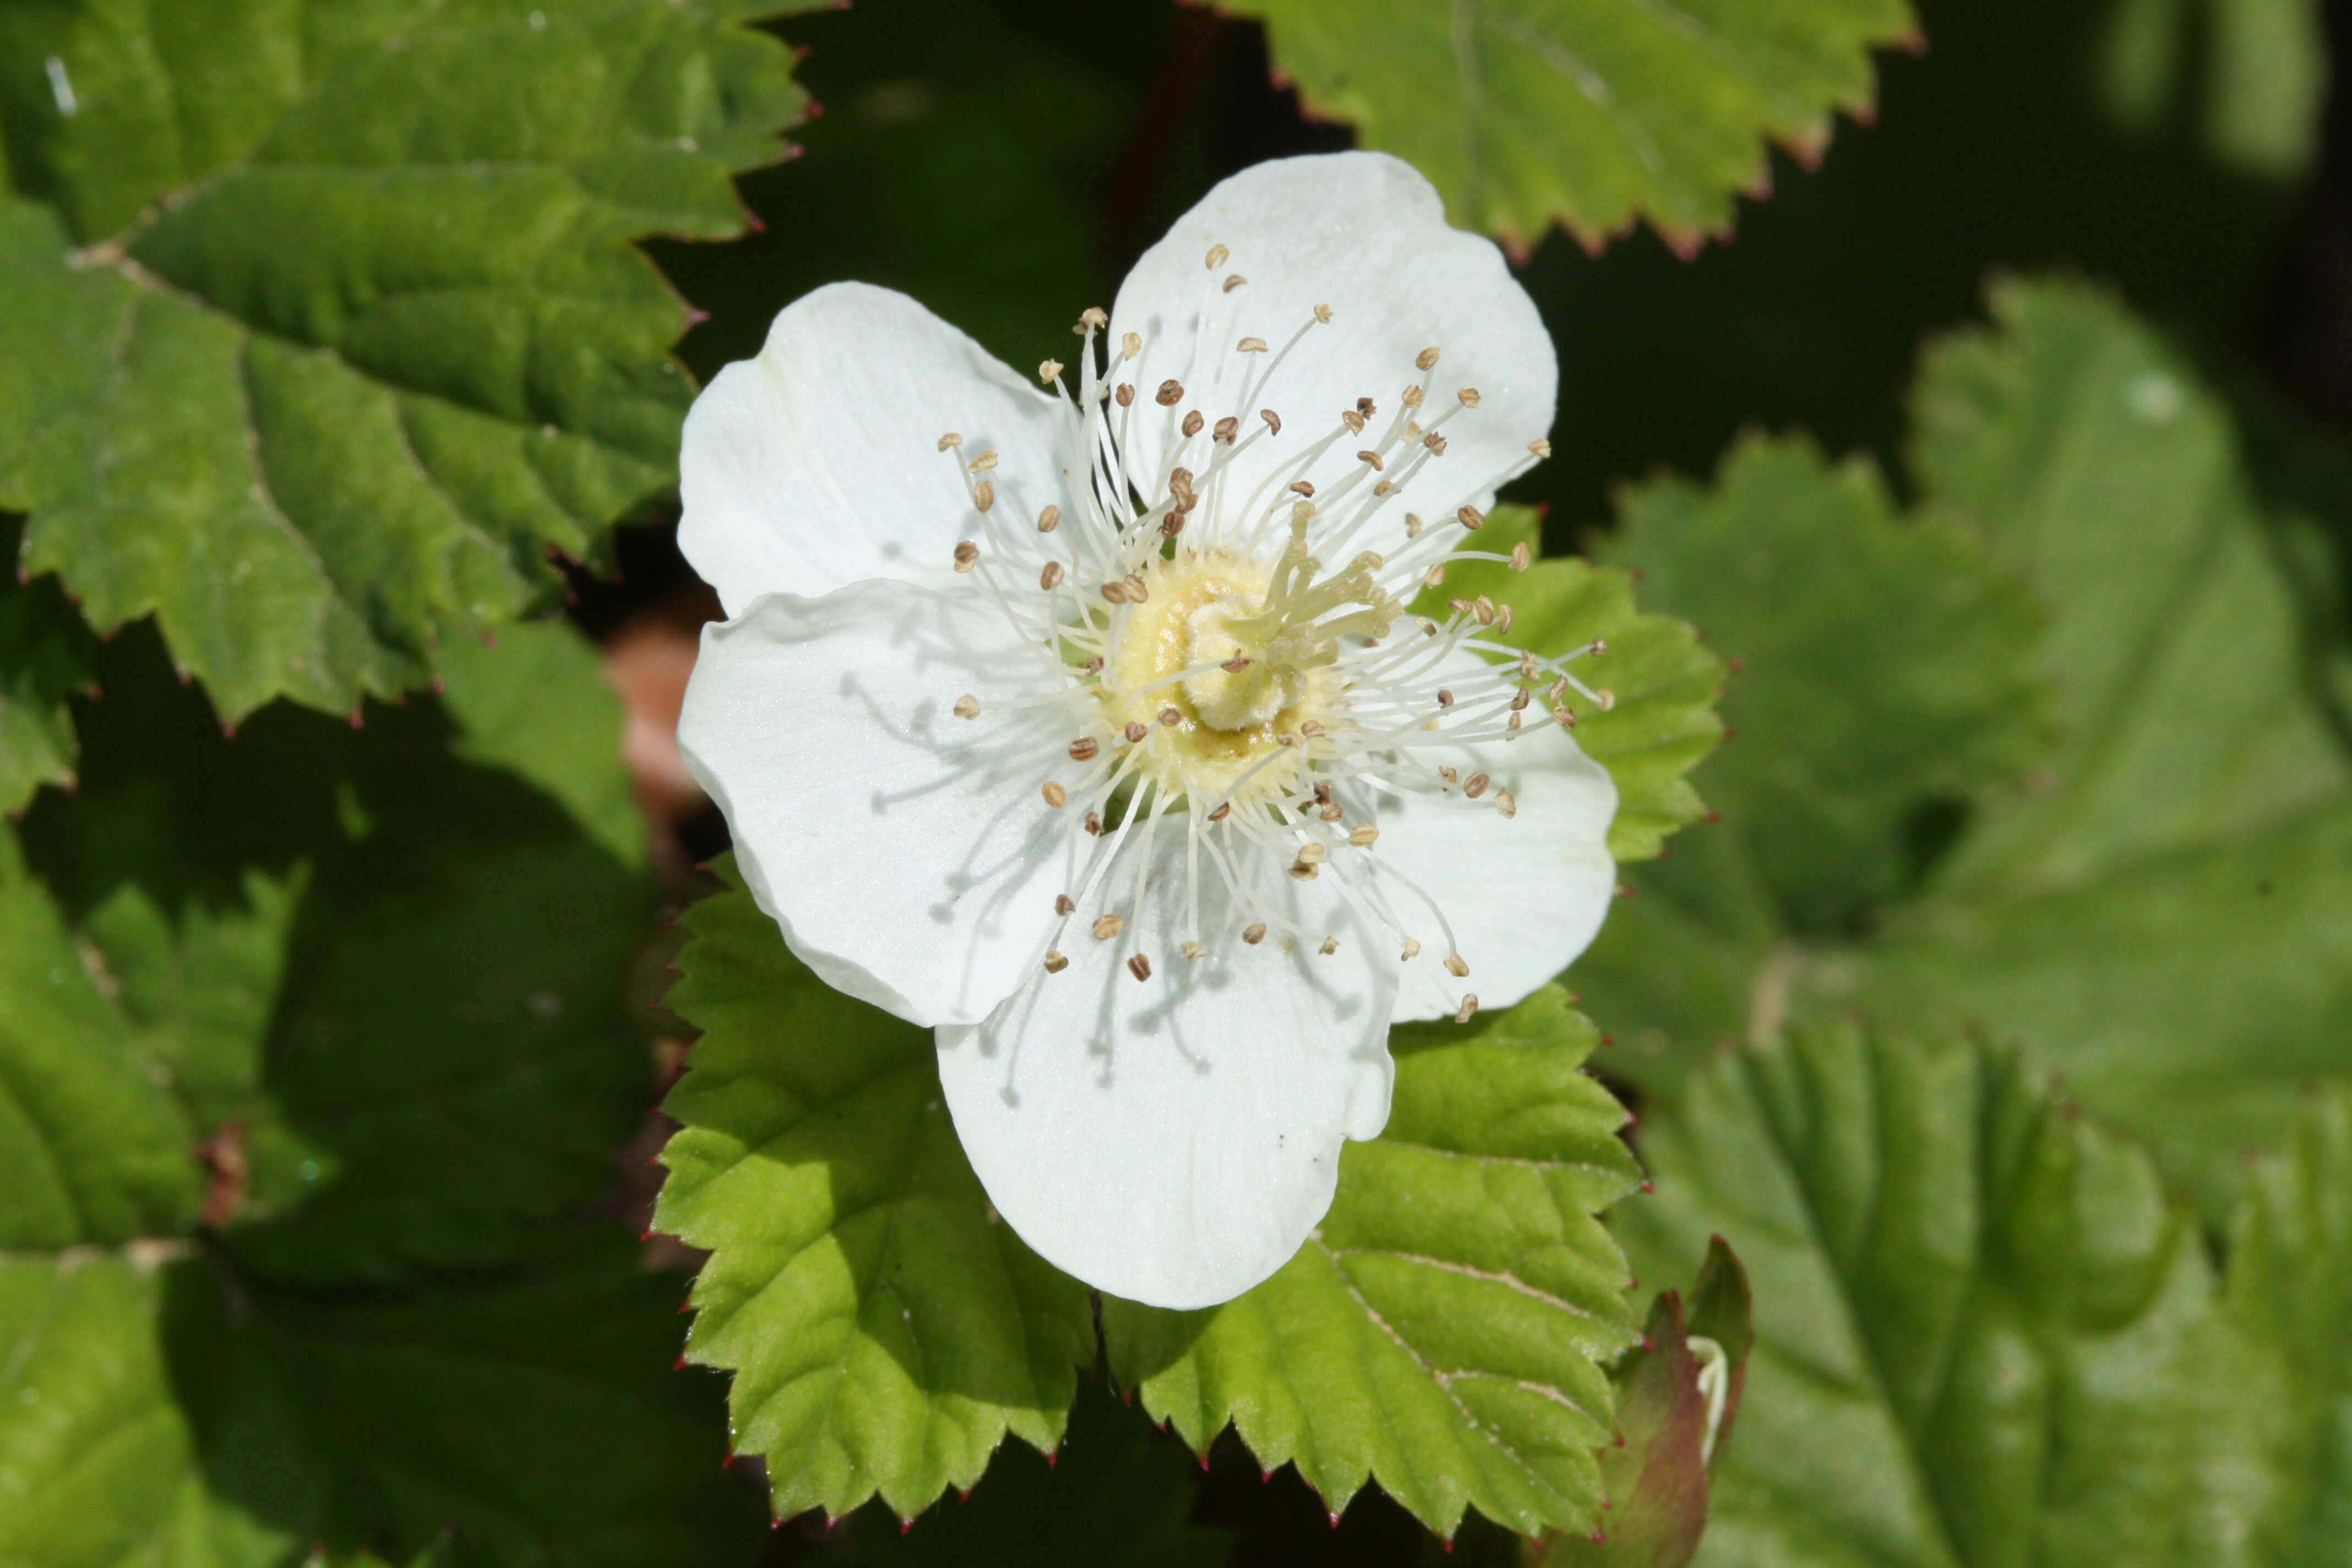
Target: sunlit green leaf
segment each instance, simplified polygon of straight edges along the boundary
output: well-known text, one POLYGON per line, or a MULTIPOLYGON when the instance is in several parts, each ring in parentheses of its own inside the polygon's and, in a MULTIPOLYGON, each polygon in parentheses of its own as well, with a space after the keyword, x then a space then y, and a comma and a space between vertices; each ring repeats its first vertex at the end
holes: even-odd
POLYGON ((1868 49, 1916 37, 1905 0, 1685 0, 1675 6, 1601 0, 1464 0, 1446 5, 1392 0, 1369 6, 1329 0, 1230 0, 1225 9, 1265 19, 1274 58, 1313 111, 1356 124, 1367 144, 1402 155, 1438 184, 1456 221, 1528 245, 1557 220, 1589 245, 1644 217, 1677 244, 1730 227, 1733 193, 1764 182, 1766 138, 1816 153, 1828 140, 1832 111, 1866 112, 1874 93, 1868 49))
POLYGON ((1405 1026, 1391 1035, 1398 1069, 1391 1120, 1379 1141, 1347 1145, 1334 1206, 1297 1258, 1265 1283, 1219 1309, 1179 1313, 1105 1299, 1102 1316, 1113 1374, 1199 1448, 1230 1423, 1265 1467, 1291 1463, 1336 1510, 1370 1479, 1433 1530, 1450 1535, 1467 1507, 1524 1533, 1552 1527, 1590 1531, 1601 1519, 1601 1481, 1593 1449, 1613 1435, 1606 1363, 1636 1341, 1621 1253, 1594 1215, 1634 1188, 1640 1174, 1617 1134, 1626 1114, 1581 1068, 1596 1037, 1556 988, 1473 1025, 1405 1026))
POLYGON ((131 12, 102 0, 58 0, 0 13, 0 106, 16 193, 0 203, 0 501, 30 511, 22 565, 58 574, 101 631, 152 612, 179 662, 234 720, 278 694, 339 712, 427 679, 438 641, 509 619, 544 590, 544 552, 587 553, 615 516, 668 480, 689 385, 667 349, 686 324, 685 308, 628 241, 649 232, 716 239, 742 227, 730 172, 768 159, 802 103, 782 44, 730 19, 745 6, 647 0, 497 0, 421 10, 395 0, 346 0, 313 7, 213 0, 131 12))
POLYGON ((932 1034, 828 989, 789 953, 774 923, 731 879, 729 890, 697 903, 686 921, 694 933, 667 1005, 704 1031, 666 1109, 684 1125, 663 1151, 667 1171, 656 1226, 712 1254, 696 1281, 688 1360, 732 1371, 731 1439, 737 1451, 765 1456, 778 1516, 819 1507, 837 1516, 877 1495, 902 1515, 929 1507, 947 1488, 971 1486, 1007 1432, 1047 1451, 1060 1439, 1079 1363, 1092 1360, 1092 1314, 1086 1289, 1035 1257, 994 1214, 963 1153, 940 1095, 932 1034))

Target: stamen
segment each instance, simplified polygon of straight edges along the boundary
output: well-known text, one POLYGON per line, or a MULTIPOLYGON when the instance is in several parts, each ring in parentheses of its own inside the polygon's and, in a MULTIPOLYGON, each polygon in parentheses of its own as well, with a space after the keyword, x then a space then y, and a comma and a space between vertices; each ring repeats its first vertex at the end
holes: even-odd
POLYGON ((1465 994, 1455 1015, 1455 1023, 1465 1026, 1478 1010, 1479 1005, 1477 996, 1474 994, 1465 994))
POLYGON ((1125 928, 1125 921, 1122 916, 1115 913, 1106 913, 1097 918, 1091 924, 1090 931, 1096 941, 1108 941, 1119 935, 1125 928))

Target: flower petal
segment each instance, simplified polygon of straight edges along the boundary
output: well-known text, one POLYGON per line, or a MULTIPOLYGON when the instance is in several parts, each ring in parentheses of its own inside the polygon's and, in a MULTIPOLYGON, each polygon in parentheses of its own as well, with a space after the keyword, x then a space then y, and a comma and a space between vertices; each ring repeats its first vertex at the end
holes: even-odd
POLYGON ((735 620, 707 627, 677 730, 686 764, 726 814, 746 882, 797 955, 831 985, 921 1025, 979 1021, 1016 987, 1042 951, 1061 873, 1067 821, 1040 796, 1070 723, 1059 701, 1035 701, 1066 687, 1050 653, 1019 638, 982 597, 876 580, 814 598, 763 596, 735 620), (952 707, 965 694, 978 699, 978 717, 959 718, 952 707))
POLYGON ((1058 404, 905 294, 848 282, 818 289, 780 312, 758 357, 726 366, 697 399, 686 421, 681 463, 680 549, 734 616, 764 593, 814 595, 874 576, 921 582, 949 572, 955 544, 982 532, 962 468, 986 450, 1000 454, 990 477, 1004 515, 1030 519, 1061 495, 1060 455, 1067 416, 1058 404), (961 448, 942 453, 939 438, 952 429, 965 437, 961 448))
MULTIPOLYGON (((1383 475, 1402 488, 1385 502, 1400 541, 1405 508, 1433 520, 1452 517, 1460 505, 1489 506, 1497 477, 1528 457, 1528 443, 1549 431, 1558 381, 1554 349, 1534 304, 1491 241, 1447 226, 1438 193, 1411 166, 1381 153, 1349 153, 1269 161, 1222 182, 1140 259, 1119 289, 1110 339, 1133 331, 1144 340, 1139 359, 1111 373, 1137 385, 1131 471, 1161 477, 1175 463, 1206 473, 1210 437, 1181 437, 1181 416, 1197 407, 1210 423, 1232 414, 1256 442, 1230 458, 1223 493, 1237 510, 1263 484, 1245 527, 1302 477, 1326 498, 1393 428, 1406 385, 1430 381, 1420 425, 1454 411, 1443 427, 1445 449, 1412 473, 1417 445, 1401 437, 1385 455, 1383 475), (1341 430, 1339 414, 1369 396, 1378 410, 1361 434, 1341 430), (1152 396, 1168 379, 1184 387, 1183 400, 1163 411, 1152 396), (1258 410, 1272 407, 1284 422, 1278 435, 1265 432, 1258 410), (1439 363, 1425 377, 1415 359, 1434 346, 1439 363), (1459 407, 1457 392, 1476 387, 1477 407, 1459 407), (1238 351, 1244 338, 1265 342, 1266 353, 1238 351), (1301 464, 1317 443, 1336 436, 1320 456, 1301 464), (1314 325, 1317 306, 1329 306, 1330 322, 1314 325), (1304 327, 1305 337, 1285 355, 1285 344, 1304 327)), ((1369 547, 1389 551, 1386 525, 1369 547)))
POLYGON ((1062 1269, 1118 1296, 1165 1308, 1195 1308, 1231 1299, 1285 1264, 1329 1207, 1344 1139, 1375 1137, 1386 1120, 1393 1068, 1385 1046, 1395 978, 1389 956, 1326 879, 1299 883, 1265 866, 1245 900, 1234 901, 1205 862, 1200 866, 1201 922, 1185 924, 1186 858, 1181 817, 1169 818, 1140 898, 1111 900, 1129 921, 1119 938, 1096 942, 1087 930, 1106 900, 1083 900, 1065 939, 1069 970, 1036 976, 977 1029, 940 1029, 940 1075, 960 1137, 996 1208, 1031 1247, 1062 1269), (1181 957, 1178 942, 1196 928, 1211 951, 1196 962, 1181 957), (1257 946, 1241 941, 1242 927, 1259 919, 1277 925, 1257 946), (1139 950, 1150 957, 1151 978, 1138 984, 1126 963, 1139 950), (1324 935, 1338 936, 1336 953, 1318 952, 1324 935))
MULTIPOLYGON (((1509 741, 1416 750, 1415 758, 1430 768, 1453 767, 1463 781, 1484 772, 1491 784, 1475 803, 1454 793, 1378 797, 1367 803, 1380 830, 1376 857, 1436 899, 1471 973, 1459 979, 1442 967, 1445 955, 1427 935, 1423 952, 1403 964, 1396 1016, 1399 1022, 1451 1016, 1465 993, 1478 995, 1482 1008, 1511 1005, 1558 974, 1592 942, 1608 911, 1618 879, 1606 838, 1618 800, 1611 775, 1557 725, 1546 725, 1509 741), (1503 789, 1515 799, 1515 815, 1507 818, 1492 805, 1503 789)), ((1430 924, 1418 900, 1389 882, 1389 900, 1416 931, 1430 924)), ((1467 668, 1478 656, 1461 651, 1464 689, 1492 678, 1467 668)))

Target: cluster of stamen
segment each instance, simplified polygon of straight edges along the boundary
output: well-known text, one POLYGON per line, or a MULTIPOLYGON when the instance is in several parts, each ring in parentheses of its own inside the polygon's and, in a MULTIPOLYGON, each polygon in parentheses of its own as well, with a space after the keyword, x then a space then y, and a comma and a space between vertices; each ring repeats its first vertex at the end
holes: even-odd
MULTIPOLYGON (((996 452, 966 455, 961 434, 943 434, 938 447, 957 462, 978 521, 951 562, 1061 665, 1067 682, 1053 699, 1071 719, 1066 761, 1040 789, 1046 806, 1066 815, 1066 876, 1044 969, 1059 974, 1083 941, 1113 945, 1138 983, 1151 980, 1155 942, 1197 962, 1230 937, 1254 947, 1274 934, 1295 950, 1336 954, 1338 933, 1293 928, 1244 873, 1250 857, 1269 858, 1299 882, 1332 877, 1346 902, 1411 961, 1433 930, 1455 979, 1472 973, 1438 901, 1380 856, 1375 806, 1382 795, 1433 796, 1442 805, 1515 816, 1518 803, 1487 775, 1423 760, 1431 749, 1510 741, 1549 724, 1574 725, 1568 693, 1609 706, 1565 667, 1601 643, 1552 660, 1500 643, 1512 612, 1486 596, 1452 599, 1443 619, 1412 614, 1408 602, 1461 561, 1530 565, 1524 542, 1507 554, 1470 547, 1486 518, 1468 503, 1433 521, 1403 508, 1409 489, 1486 494, 1549 453, 1540 437, 1506 471, 1459 479, 1443 470, 1449 423, 1480 409, 1480 392, 1466 385, 1432 415, 1438 348, 1423 349, 1391 413, 1362 395, 1314 439, 1285 435, 1285 416, 1259 402, 1291 353, 1334 317, 1319 304, 1280 346, 1244 334, 1207 398, 1196 400, 1180 380, 1139 375, 1146 343, 1132 331, 1109 344, 1104 311, 1085 311, 1077 388, 1050 358, 1037 374, 1068 405, 1057 501, 1018 521, 999 503, 996 452), (1161 831, 1188 835, 1183 930, 1143 930, 1143 880, 1161 831), (1232 459, 1265 441, 1293 449, 1245 494, 1233 479, 1232 459), (1244 916, 1231 931, 1202 928, 1202 878, 1219 879, 1244 916), (1436 683, 1463 647, 1486 657, 1492 679, 1461 692, 1436 683), (1353 454, 1343 477, 1307 478, 1334 447, 1353 454), (1076 934, 1068 926, 1087 902, 1106 910, 1076 934), (1138 470, 1154 427, 1157 424, 1158 471, 1138 470)), ((1207 253, 1210 289, 1231 297, 1247 285, 1219 245, 1207 253)), ((952 710, 975 719, 980 706, 967 696, 952 710)), ((1478 1000, 1466 994, 1456 1016, 1467 1021, 1478 1000)))

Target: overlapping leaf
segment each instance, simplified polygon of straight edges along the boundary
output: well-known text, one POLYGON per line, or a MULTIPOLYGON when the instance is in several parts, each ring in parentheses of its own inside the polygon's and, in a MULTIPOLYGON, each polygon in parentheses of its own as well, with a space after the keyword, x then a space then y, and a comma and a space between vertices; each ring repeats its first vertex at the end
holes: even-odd
MULTIPOLYGON (((1743 548, 1720 536, 1677 565, 1679 512, 1638 502, 1626 552, 1647 567, 1654 603, 1701 620, 1727 655, 1769 617, 1752 670, 1730 689, 1725 710, 1739 734, 1702 783, 1727 820, 1688 837, 1674 862, 1645 868, 1575 975, 1624 1048, 1608 1065, 1664 1095, 1720 1039, 1769 1039, 1787 1019, 1855 1004, 1928 1033, 1980 1026, 2063 1073, 2084 1103, 2142 1135, 2168 1173, 2194 1184, 2218 1224, 2241 1177, 2241 1151, 2284 1136, 2300 1084, 2351 1068, 2352 769, 2308 658, 2304 618, 2231 416, 2179 358, 2105 296, 2080 285, 2007 283, 1994 295, 1998 330, 1958 338, 1933 357, 1917 400, 1924 516, 1867 526, 1917 556, 1912 570, 1860 583, 1830 564, 1790 577, 1785 593, 1745 605, 1723 584, 1748 552, 1780 554, 1826 504, 1788 483, 1773 506, 1747 510, 1743 548), (2002 580, 2016 574, 2040 594, 2042 630, 2032 637, 2002 580), (1977 597, 1965 622, 1932 621, 1938 595, 1977 597), (2038 756, 2025 751, 2040 708, 2051 732, 2038 756), (1851 839, 1821 837, 1840 823, 1872 826, 1851 839)), ((1751 449, 1725 481, 1725 515, 1762 461, 1751 449)))
MULTIPOLYGON (((91 634, 52 582, 22 584, 0 575, 0 814, 16 815, 43 784, 71 785, 79 752, 68 700, 94 685, 91 634)), ((0 516, 0 562, 14 560, 21 531, 16 521, 0 516)))
POLYGON ((1391 1036, 1398 1069, 1390 1122, 1379 1141, 1347 1145, 1334 1206, 1298 1256, 1265 1283, 1221 1308, 1180 1313, 1105 1300, 1103 1321, 1113 1374, 1198 1447, 1230 1424, 1265 1467, 1288 1462, 1338 1510, 1370 1478, 1429 1527, 1450 1536, 1467 1507, 1520 1531, 1595 1529, 1601 1503, 1595 1448, 1613 1435, 1606 1363, 1636 1341, 1622 1255, 1595 1216, 1638 1184, 1639 1173, 1617 1134, 1625 1112, 1580 1068, 1597 1037, 1555 987, 1465 1030, 1452 1025, 1402 1026, 1391 1036))
POLYGON ((222 1271, 196 1258, 161 1263, 116 1255, 0 1259, 0 1557, 77 1568, 149 1561, 261 1568, 294 1562, 311 1542, 380 1548, 400 1561, 447 1536, 478 1547, 480 1562, 694 1567, 749 1558, 760 1533, 756 1500, 720 1471, 717 1391, 669 1373, 677 1284, 644 1274, 622 1237, 577 1237, 532 1269, 394 1288, 315 1294, 222 1271))
MULTIPOLYGON (((458 764, 446 754, 446 721, 426 707, 379 713, 364 731, 281 707, 226 741, 198 700, 171 684, 150 646, 110 650, 109 698, 85 709, 88 774, 77 796, 45 795, 26 822, 25 842, 42 878, 0 877, 12 930, 0 959, 26 978, 1 1005, 18 1015, 0 1042, 0 1071, 18 1105, 27 1170, 58 1173, 11 1189, 26 1205, 10 1245, 46 1247, 168 1232, 203 1216, 248 1264, 323 1279, 395 1272, 415 1262, 487 1261, 505 1256, 531 1225, 594 1195, 609 1180, 607 1155, 641 1104, 649 1068, 639 1037, 619 1014, 615 975, 650 907, 639 880, 580 833, 551 800, 499 772, 458 764)), ((542 706, 562 709, 565 688, 547 685, 542 706)), ((609 756, 582 776, 620 773, 609 756)), ((591 673, 585 698, 606 700, 591 673)))
MULTIPOLYGON (((1584 750, 1609 769, 1620 798, 1610 833, 1610 848, 1620 861, 1654 858, 1667 835, 1700 817, 1706 809, 1684 776, 1711 752, 1724 731, 1714 707, 1723 684, 1724 667, 1681 621, 1635 609, 1632 575, 1572 558, 1536 560, 1523 574, 1489 562, 1450 566, 1444 583, 1424 590, 1416 606, 1424 614, 1443 616, 1450 598, 1485 595, 1514 611, 1502 640, 1555 658, 1602 643, 1602 652, 1580 657, 1574 667, 1596 693, 1607 693, 1607 708, 1572 690, 1561 703, 1578 717, 1576 739, 1584 750)), ((1475 542, 1481 549, 1507 555, 1519 543, 1539 550, 1539 519, 1530 508, 1496 507, 1475 542)))
POLYGON ((1790 1562, 1853 1564, 2171 1563, 2202 1443, 2198 1388, 2212 1285, 2192 1216, 2168 1203, 2147 1156, 2096 1131, 2027 1083, 2014 1059, 1975 1047, 1922 1047, 1847 1026, 1738 1053, 1691 1083, 1683 1107, 1646 1121, 1643 1144, 1658 1197, 1625 1210, 1617 1229, 1643 1273, 1687 1269, 1715 1233, 1736 1247, 1754 1281, 1758 1334, 1738 1442, 1719 1479, 1700 1563, 1790 1562))
POLYGON ((16 194, 0 194, 0 503, 30 512, 22 566, 58 574, 100 630, 153 613, 179 662, 234 721, 278 694, 341 712, 426 679, 440 638, 508 619, 541 591, 543 552, 587 553, 613 518, 667 479, 689 386, 666 349, 685 324, 684 308, 628 241, 650 231, 711 239, 740 231, 730 172, 767 159, 801 103, 782 46, 734 22, 743 5, 631 0, 495 0, 449 8, 358 0, 311 8, 214 2, 133 13, 94 0, 0 16, 0 102, 16 194))
POLYGON ((1358 125, 1367 144, 1402 155, 1439 184, 1455 221, 1528 245, 1558 221, 1590 246, 1642 217, 1682 246, 1729 228, 1734 193, 1764 181, 1767 136, 1814 153, 1827 142, 1832 111, 1864 112, 1873 99, 1869 49, 1916 37, 1905 0, 1685 0, 1673 6, 1613 0, 1460 0, 1447 6, 1397 0, 1365 6, 1331 0, 1227 0, 1225 9, 1265 19, 1276 67, 1296 80, 1310 110, 1358 125))
POLYGON ((732 1371, 731 1441, 737 1451, 766 1455, 778 1516, 819 1507, 837 1516, 877 1494, 905 1516, 929 1506, 946 1488, 971 1486, 1007 1432, 1049 1451, 1060 1439, 1079 1363, 1091 1360, 1092 1316, 1086 1289, 1035 1257, 995 1215, 963 1154, 940 1095, 932 1035, 830 990, 789 954, 775 926, 737 883, 690 911, 691 942, 667 1005, 705 1031, 667 1109, 685 1125, 667 1143, 657 1226, 712 1253, 695 1284, 688 1359, 732 1371))

